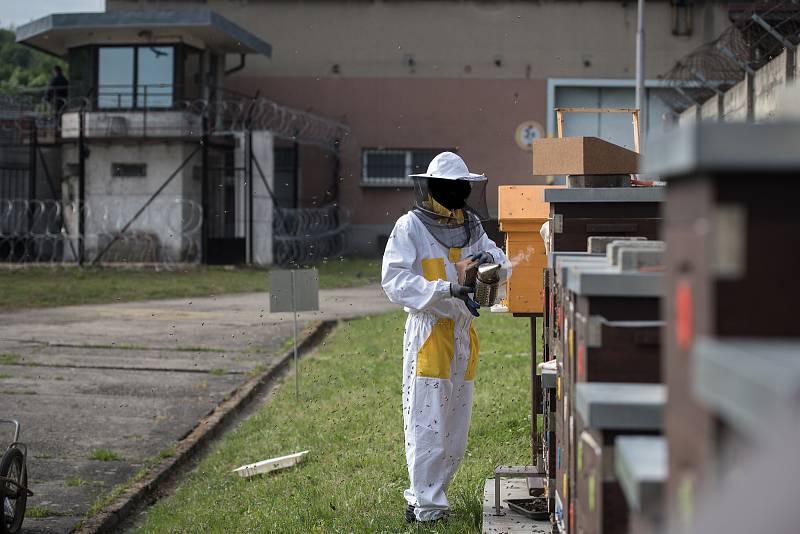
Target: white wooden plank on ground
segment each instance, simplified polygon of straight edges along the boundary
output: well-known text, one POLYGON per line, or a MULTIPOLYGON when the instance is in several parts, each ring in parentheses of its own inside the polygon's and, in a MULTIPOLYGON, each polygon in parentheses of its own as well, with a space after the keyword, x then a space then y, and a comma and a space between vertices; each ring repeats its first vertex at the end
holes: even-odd
POLYGON ((291 467, 302 461, 309 451, 309 450, 245 465, 233 470, 233 472, 244 478, 249 478, 253 476, 291 467))

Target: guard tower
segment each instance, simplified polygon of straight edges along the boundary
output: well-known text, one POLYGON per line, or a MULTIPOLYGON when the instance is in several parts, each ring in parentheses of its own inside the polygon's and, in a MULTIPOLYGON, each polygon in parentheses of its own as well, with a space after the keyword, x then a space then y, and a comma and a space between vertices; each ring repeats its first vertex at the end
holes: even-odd
MULTIPOLYGON (((60 147, 60 161, 51 164, 50 188, 60 208, 53 211, 47 235, 67 236, 50 250, 70 262, 140 262, 273 263, 275 227, 290 236, 281 238, 297 250, 292 234, 297 213, 282 211, 274 190, 273 139, 277 136, 296 142, 337 147, 343 125, 314 115, 284 107, 255 95, 243 95, 224 89, 225 77, 243 68, 248 54, 271 55, 271 45, 209 9, 195 10, 52 14, 17 29, 17 41, 67 61, 69 82, 66 88, 41 92, 37 140, 47 139, 60 147)), ((318 250, 322 247, 299 246, 303 249, 318 250)))

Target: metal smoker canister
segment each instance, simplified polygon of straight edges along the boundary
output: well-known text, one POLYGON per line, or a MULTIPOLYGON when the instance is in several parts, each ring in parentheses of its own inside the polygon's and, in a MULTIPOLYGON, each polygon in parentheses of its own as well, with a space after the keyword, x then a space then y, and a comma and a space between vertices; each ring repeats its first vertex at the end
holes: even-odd
POLYGON ((497 297, 499 282, 499 274, 500 264, 482 264, 478 269, 475 291, 475 300, 483 307, 489 307, 495 304, 497 297))

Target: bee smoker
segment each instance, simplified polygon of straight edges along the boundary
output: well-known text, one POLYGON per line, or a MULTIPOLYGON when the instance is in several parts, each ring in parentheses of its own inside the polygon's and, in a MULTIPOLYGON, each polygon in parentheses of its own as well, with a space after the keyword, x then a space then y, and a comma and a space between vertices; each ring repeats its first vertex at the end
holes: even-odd
POLYGON ((476 283, 477 271, 477 263, 470 258, 457 262, 455 266, 458 277, 458 283, 463 286, 472 286, 476 283))
POLYGON ((475 300, 483 307, 489 307, 495 304, 497 297, 500 278, 499 277, 500 264, 490 263, 482 265, 477 269, 477 273, 475 291, 475 300))

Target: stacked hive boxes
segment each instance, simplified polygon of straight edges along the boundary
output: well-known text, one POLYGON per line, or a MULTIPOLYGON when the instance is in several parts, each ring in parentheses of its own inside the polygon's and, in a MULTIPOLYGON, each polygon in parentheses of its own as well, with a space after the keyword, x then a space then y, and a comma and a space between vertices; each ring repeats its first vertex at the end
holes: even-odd
POLYGON ((605 256, 595 257, 562 255, 558 260, 558 290, 562 295, 564 342, 561 351, 561 387, 556 419, 557 453, 556 486, 557 490, 556 519, 563 531, 595 533, 616 533, 625 531, 628 522, 627 507, 613 469, 614 439, 618 436, 632 433, 644 435, 658 433, 661 424, 660 411, 663 401, 663 387, 657 384, 660 374, 658 343, 661 324, 658 320, 663 273, 651 268, 661 263, 663 243, 646 241, 611 241, 605 256), (653 416, 646 420, 634 420, 629 417, 643 410, 653 416), (610 410, 622 417, 610 418, 602 415, 610 410))
MULTIPOLYGON (((615 510, 621 494, 608 467, 598 463, 604 447, 613 446, 613 432, 626 429, 591 427, 593 421, 585 421, 576 415, 579 382, 615 381, 611 388, 627 387, 616 382, 658 381, 659 283, 652 283, 645 291, 637 284, 638 278, 659 279, 661 273, 645 273, 640 278, 638 266, 623 273, 617 262, 622 258, 630 262, 628 255, 609 259, 605 246, 619 239, 657 239, 660 225, 659 206, 664 196, 661 188, 606 187, 572 187, 564 189, 545 189, 544 198, 550 208, 548 242, 550 251, 544 286, 545 359, 551 361, 542 369, 542 385, 546 392, 541 410, 546 416, 542 444, 554 519, 562 532, 576 531, 581 518, 595 532, 614 532, 618 525, 627 522, 623 512, 612 525, 604 527, 602 509, 615 510), (581 494, 593 504, 582 513, 574 507, 581 494), (582 445, 587 440, 598 447, 588 450, 582 445), (590 237, 597 249, 587 249, 590 237), (602 481, 611 478, 611 485, 602 481), (595 278, 585 278, 590 272, 595 278)), ((592 185, 614 183, 616 176, 635 172, 639 155, 600 140, 585 138, 578 140, 568 138, 534 143, 534 174, 577 174, 583 179, 570 182, 592 185)), ((650 426, 639 429, 650 433, 650 426)), ((610 513, 605 515, 606 520, 615 516, 610 513)))
POLYGON ((623 435, 650 435, 660 433, 664 394, 663 386, 659 384, 660 368, 658 345, 661 323, 658 319, 663 273, 649 268, 661 265, 664 243, 645 241, 614 241, 609 244, 605 265, 576 265, 568 276, 566 290, 576 304, 572 315, 573 347, 565 373, 575 406, 567 408, 573 421, 568 433, 573 437, 568 442, 570 454, 569 476, 573 481, 567 489, 570 500, 570 529, 588 533, 618 533, 627 531, 628 509, 613 467, 615 437, 623 435))
POLYGON ((668 441, 669 477, 666 498, 670 517, 685 527, 693 522, 703 494, 718 490, 731 468, 724 451, 738 435, 749 435, 748 441, 759 444, 781 429, 777 424, 749 425, 746 420, 771 421, 779 410, 796 425, 798 405, 795 397, 787 411, 775 393, 784 387, 799 354, 790 355, 800 335, 795 312, 800 298, 800 278, 797 274, 800 215, 792 201, 800 190, 796 177, 800 167, 800 155, 795 144, 800 135, 799 125, 704 124, 668 136, 651 149, 647 167, 668 181, 668 194, 665 210, 665 238, 669 249, 664 314, 668 321, 664 342, 665 379, 670 392, 665 424, 668 441))
MULTIPOLYGON (((648 170, 668 180, 668 188, 590 187, 545 190, 543 200, 549 204, 549 252, 543 285, 545 363, 540 367, 544 402, 535 404, 534 416, 543 412, 545 424, 541 443, 554 521, 561 533, 610 534, 662 532, 668 525, 682 530, 695 524, 705 494, 725 492, 728 476, 747 454, 787 437, 790 444, 800 437, 800 333, 794 312, 800 299, 800 278, 796 274, 800 214, 788 199, 799 193, 800 154, 788 140, 800 138, 800 125, 740 125, 702 124, 651 144, 648 170), (659 242, 662 209, 665 243, 659 242)), ((592 159, 584 153, 578 167, 584 178, 571 183, 593 183, 592 159)), ((567 151, 593 145, 571 141, 567 151)), ((755 478, 743 482, 761 488, 755 478)), ((558 157, 544 157, 549 166, 558 157)), ((783 461, 792 462, 792 452, 783 461)))

